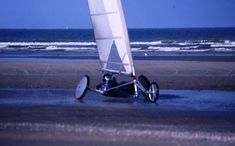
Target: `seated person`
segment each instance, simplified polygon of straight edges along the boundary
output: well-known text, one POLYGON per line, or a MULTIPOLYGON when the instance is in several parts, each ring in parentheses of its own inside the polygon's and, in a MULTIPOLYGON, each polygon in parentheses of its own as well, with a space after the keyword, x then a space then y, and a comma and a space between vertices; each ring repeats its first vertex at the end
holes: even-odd
MULTIPOLYGON (((114 89, 104 93, 105 96, 122 97, 128 97, 132 95, 134 95, 134 84, 130 84, 128 85, 114 89)), ((116 87, 126 83, 128 82, 124 82, 124 81, 119 84, 116 80, 117 79, 113 76, 109 74, 105 74, 103 77, 103 82, 98 85, 97 85, 96 89, 101 91, 105 91, 114 87, 116 87)))

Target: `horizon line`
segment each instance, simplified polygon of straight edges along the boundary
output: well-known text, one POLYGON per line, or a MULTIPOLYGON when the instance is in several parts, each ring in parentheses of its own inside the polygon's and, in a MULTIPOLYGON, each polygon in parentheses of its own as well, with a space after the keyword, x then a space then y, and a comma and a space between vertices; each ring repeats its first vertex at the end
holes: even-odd
MULTIPOLYGON (((0 30, 93 30, 93 28, 0 28, 0 30)), ((155 27, 157 28, 152 27, 134 28, 127 28, 128 30, 135 29, 201 29, 216 28, 235 28, 235 26, 230 26, 232 27, 155 27)))

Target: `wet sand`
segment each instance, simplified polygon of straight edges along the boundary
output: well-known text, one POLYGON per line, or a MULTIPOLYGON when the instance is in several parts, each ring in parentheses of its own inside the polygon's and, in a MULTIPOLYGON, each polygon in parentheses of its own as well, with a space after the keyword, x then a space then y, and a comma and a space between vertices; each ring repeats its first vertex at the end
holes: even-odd
MULTIPOLYGON (((99 71, 100 67, 98 60, 92 60, 82 59, 78 60, 68 59, 19 59, 6 59, 0 61, 0 76, 1 80, 0 84, 0 88, 74 88, 82 76, 89 75, 91 79, 91 86, 93 87, 101 81, 102 73, 99 71)), ((157 60, 140 60, 135 60, 135 66, 137 75, 145 74, 151 81, 155 81, 159 83, 160 87, 164 89, 216 89, 235 90, 235 61, 225 57, 223 62, 221 61, 222 57, 218 59, 199 61, 185 60, 186 61, 179 60, 171 61, 157 60)), ((118 77, 119 81, 126 80, 131 80, 127 78, 118 77)), ((197 60, 203 59, 203 57, 198 57, 197 60)))
POLYGON ((206 145, 235 145, 235 105, 234 92, 207 90, 198 91, 182 90, 162 90, 161 95, 157 104, 152 104, 145 102, 141 96, 135 99, 131 98, 117 98, 105 97, 89 91, 84 100, 80 102, 73 98, 74 89, 0 89, 0 142, 4 145, 100 145, 180 145, 206 145))

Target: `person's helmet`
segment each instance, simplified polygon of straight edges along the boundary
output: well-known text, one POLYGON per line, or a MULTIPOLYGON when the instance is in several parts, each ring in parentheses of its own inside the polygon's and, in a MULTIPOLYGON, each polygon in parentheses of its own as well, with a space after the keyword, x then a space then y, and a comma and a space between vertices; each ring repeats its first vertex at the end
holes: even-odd
POLYGON ((110 80, 112 76, 110 74, 106 74, 104 75, 103 76, 103 82, 106 82, 110 80))

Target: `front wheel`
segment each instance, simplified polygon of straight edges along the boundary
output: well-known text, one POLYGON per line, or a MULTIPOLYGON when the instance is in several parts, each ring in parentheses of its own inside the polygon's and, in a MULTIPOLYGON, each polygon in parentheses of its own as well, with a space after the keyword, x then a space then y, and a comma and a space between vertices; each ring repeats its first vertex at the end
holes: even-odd
POLYGON ((89 87, 89 75, 88 77, 87 75, 83 77, 78 84, 76 89, 75 98, 78 100, 84 99, 83 98, 85 95, 89 87))
POLYGON ((151 84, 148 91, 148 97, 150 102, 155 103, 157 100, 159 96, 159 87, 157 83, 155 82, 151 83, 151 84))

